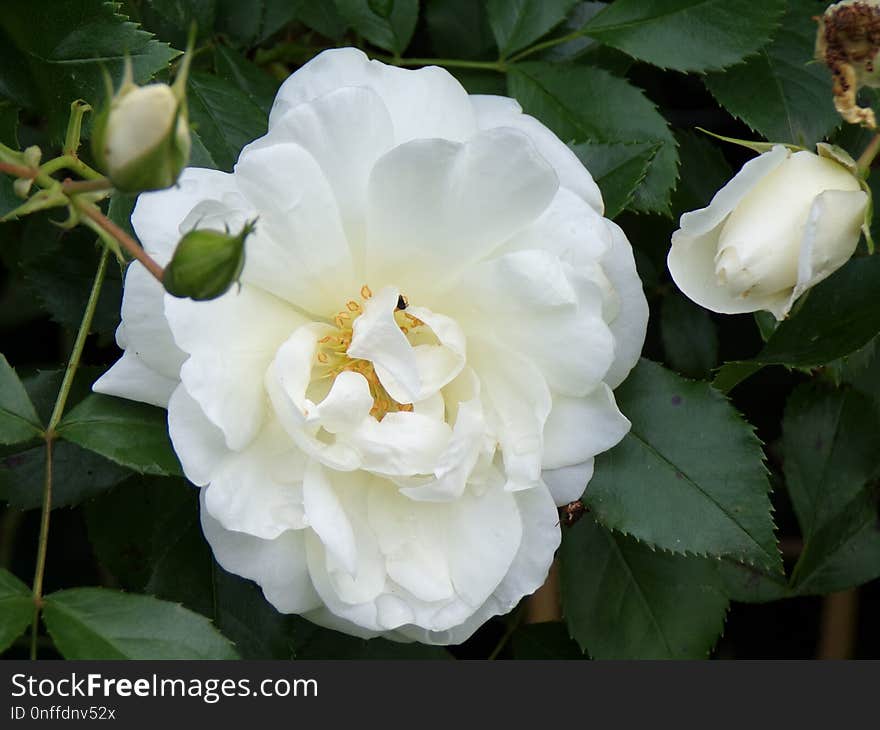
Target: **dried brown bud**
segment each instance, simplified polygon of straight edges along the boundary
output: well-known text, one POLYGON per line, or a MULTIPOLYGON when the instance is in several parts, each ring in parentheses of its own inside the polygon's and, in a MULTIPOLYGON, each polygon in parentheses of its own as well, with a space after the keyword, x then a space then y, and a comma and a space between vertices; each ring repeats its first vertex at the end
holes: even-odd
POLYGON ((819 20, 819 28, 816 44, 816 58, 826 64, 832 72, 834 103, 836 109, 846 121, 875 129, 877 125, 874 110, 858 106, 856 96, 861 87, 880 87, 880 75, 877 68, 880 51, 880 0, 846 0, 830 6, 819 20))

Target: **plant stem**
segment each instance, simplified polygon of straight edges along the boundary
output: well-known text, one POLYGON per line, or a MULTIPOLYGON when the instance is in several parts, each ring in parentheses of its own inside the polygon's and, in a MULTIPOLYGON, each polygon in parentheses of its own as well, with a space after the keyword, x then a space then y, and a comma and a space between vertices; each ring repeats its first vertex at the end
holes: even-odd
POLYGON ((97 179, 76 181, 70 180, 65 180, 62 184, 62 191, 66 194, 73 194, 87 192, 92 192, 108 190, 112 190, 112 183, 106 178, 102 177, 97 179))
POLYGON ((87 165, 74 155, 62 155, 43 164, 40 169, 41 173, 50 174, 62 169, 66 169, 76 173, 82 177, 90 180, 105 179, 103 175, 87 165))
POLYGON ((0 162, 0 171, 14 176, 17 178, 33 179, 37 176, 38 172, 37 170, 23 165, 5 162, 0 162))
POLYGON ((34 611, 31 629, 31 659, 36 659, 38 642, 39 622, 42 605, 43 578, 45 570, 52 497, 52 466, 53 444, 56 434, 55 430, 60 422, 64 410, 92 323, 107 267, 108 251, 105 246, 102 251, 90 294, 73 347, 44 437, 46 445, 46 464, 36 565, 33 583, 33 593, 34 611))
POLYGON ((515 63, 535 53, 579 38, 585 35, 579 30, 563 36, 541 42, 523 50, 509 59, 509 63, 515 63))
POLYGON ((383 61, 396 66, 425 66, 432 65, 453 68, 466 68, 493 71, 503 73, 507 70, 506 65, 503 61, 478 61, 454 59, 432 58, 403 58, 384 56, 376 56, 383 61))
POLYGON ((870 171, 872 163, 880 151, 880 134, 876 134, 869 143, 856 162, 858 169, 864 178, 870 171))
POLYGON ((115 238, 130 255, 137 260, 161 283, 163 279, 164 271, 146 252, 138 243, 121 228, 103 214, 100 209, 93 204, 74 197, 72 202, 78 210, 93 221, 101 228, 115 238))

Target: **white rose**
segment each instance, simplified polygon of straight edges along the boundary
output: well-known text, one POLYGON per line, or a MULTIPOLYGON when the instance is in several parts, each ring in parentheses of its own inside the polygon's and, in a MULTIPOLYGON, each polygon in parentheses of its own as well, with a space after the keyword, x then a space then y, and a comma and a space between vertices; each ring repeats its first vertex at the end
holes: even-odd
POLYGON ((434 66, 411 72, 369 60, 359 50, 343 49, 322 53, 283 83, 271 112, 269 133, 243 149, 233 174, 187 168, 178 188, 140 196, 131 221, 150 255, 167 262, 181 234, 196 225, 217 230, 259 218, 247 248, 241 287, 205 304, 172 298, 134 262, 128 270, 118 342, 126 353, 95 385, 95 390, 168 407, 171 438, 189 480, 202 487, 202 525, 216 558, 225 569, 256 581, 276 608, 355 635, 444 643, 462 642, 491 615, 504 613, 543 583, 561 537, 556 507, 580 497, 592 473, 593 457, 615 445, 630 428, 611 394, 640 356, 648 312, 629 243, 619 228, 601 216, 601 195, 589 174, 562 142, 509 98, 468 95, 450 74, 434 66))
POLYGON ((673 280, 685 295, 708 310, 729 314, 768 310, 781 321, 801 294, 834 272, 852 256, 858 243, 869 199, 856 176, 835 160, 805 151, 792 152, 779 144, 745 164, 739 173, 713 197, 709 207, 684 214, 673 237, 667 263, 673 280))

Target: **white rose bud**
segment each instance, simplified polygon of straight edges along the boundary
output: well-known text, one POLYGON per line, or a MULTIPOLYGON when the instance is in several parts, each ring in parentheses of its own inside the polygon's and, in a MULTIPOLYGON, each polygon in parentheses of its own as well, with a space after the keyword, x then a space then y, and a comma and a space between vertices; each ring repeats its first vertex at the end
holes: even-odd
POLYGON ((679 229, 673 235, 667 265, 676 284, 686 296, 709 310, 729 314, 768 310, 780 321, 787 315, 797 297, 841 267, 854 254, 870 201, 862 180, 846 165, 841 153, 821 144, 819 155, 806 151, 792 152, 780 144, 747 163, 737 175, 716 194, 707 208, 683 214, 679 229))
POLYGON ((181 73, 173 86, 157 83, 139 87, 133 83, 129 64, 122 86, 96 121, 92 141, 93 153, 99 166, 119 191, 134 193, 167 188, 174 185, 189 159, 191 144, 184 87, 186 72, 181 73))

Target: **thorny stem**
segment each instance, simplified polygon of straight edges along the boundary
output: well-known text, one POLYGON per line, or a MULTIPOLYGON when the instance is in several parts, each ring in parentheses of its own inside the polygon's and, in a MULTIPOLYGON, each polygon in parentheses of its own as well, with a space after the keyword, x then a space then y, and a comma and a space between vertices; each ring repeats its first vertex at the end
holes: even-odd
POLYGON ((162 267, 130 236, 121 228, 103 214, 99 208, 93 204, 74 197, 72 202, 80 212, 117 240, 128 253, 142 264, 157 281, 162 282, 164 273, 162 267))
POLYGON ((31 628, 31 639, 30 658, 36 660, 38 644, 39 623, 43 600, 42 594, 47 550, 52 494, 52 467, 53 445, 56 434, 56 429, 61 420, 64 410, 92 323, 107 267, 108 250, 105 246, 102 251, 92 287, 73 347, 44 437, 46 445, 46 463, 37 556, 33 586, 34 613, 31 628))
POLYGON ((73 194, 87 192, 97 192, 112 189, 112 184, 107 178, 103 177, 98 179, 77 181, 65 180, 62 184, 62 191, 66 194, 73 194))
POLYGON ((511 63, 517 62, 537 52, 568 42, 575 40, 584 36, 583 31, 576 31, 567 35, 545 41, 534 45, 520 52, 509 59, 511 63))
POLYGON ((859 171, 863 177, 867 177, 871 167, 872 163, 880 151, 880 134, 875 134, 856 162, 859 171))

